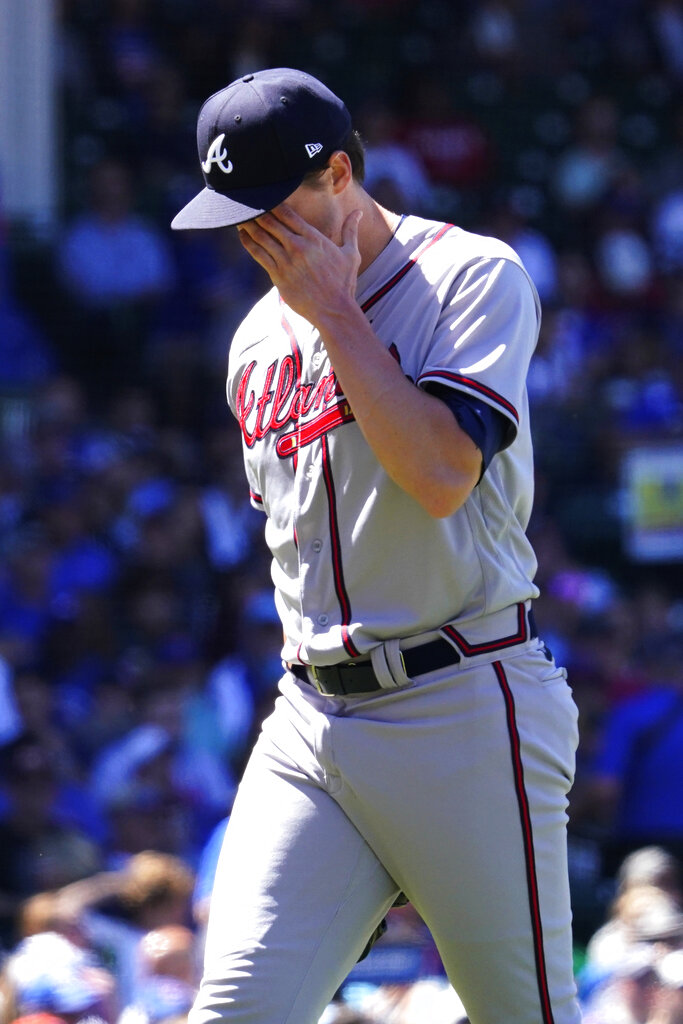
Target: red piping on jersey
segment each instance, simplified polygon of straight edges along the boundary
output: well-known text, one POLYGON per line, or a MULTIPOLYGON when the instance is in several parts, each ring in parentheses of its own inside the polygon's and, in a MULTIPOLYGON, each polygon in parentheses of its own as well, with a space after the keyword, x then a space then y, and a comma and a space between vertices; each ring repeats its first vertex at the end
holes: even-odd
POLYGON ((331 542, 333 576, 335 589, 341 608, 342 643, 350 657, 357 657, 360 653, 352 642, 347 628, 351 620, 351 606, 344 579, 341 552, 341 544, 336 512, 336 495, 330 462, 327 436, 323 435, 321 439, 322 447, 322 460, 323 474, 328 500, 330 538, 331 542))
MULTIPOLYGON (((334 586, 341 608, 342 643, 350 657, 357 657, 360 653, 351 640, 348 631, 348 625, 351 619, 351 607, 344 580, 341 553, 341 545, 336 513, 336 497, 329 457, 329 452, 326 435, 321 433, 323 474, 328 500, 329 523, 332 552, 334 586)), ((296 385, 300 386, 302 374, 301 354, 296 337, 283 309, 281 323, 289 338, 296 367, 296 385)), ((307 442, 304 438, 305 425, 299 419, 296 432, 279 439, 276 450, 281 442, 292 445, 293 466, 296 473, 298 450, 302 443, 310 443, 311 437, 307 442)), ((348 410, 349 418, 353 418, 347 403, 341 404, 330 410, 331 418, 338 418, 340 422, 346 422, 345 408, 348 410)), ((298 548, 298 541, 295 527, 294 532, 294 543, 298 548)), ((314 430, 318 424, 313 422, 307 425, 314 430)), ((283 299, 280 304, 284 306, 283 299)))
POLYGON ((262 496, 258 494, 250 488, 249 493, 251 499, 259 504, 263 505, 263 500, 262 496))
POLYGON ((422 380, 443 379, 458 384, 476 391, 486 396, 494 401, 511 414, 517 423, 519 423, 519 415, 515 407, 506 399, 493 389, 476 380, 463 375, 444 370, 439 370, 422 374, 418 379, 418 385, 422 380))
POLYGON ((517 726, 514 698, 502 664, 494 661, 493 665, 505 703, 507 724, 511 748, 513 774, 522 830, 532 931, 537 980, 542 1013, 543 1024, 554 1024, 554 1019, 549 990, 543 942, 543 933, 531 818, 527 793, 525 787, 520 738, 517 726))
POLYGON ((440 240, 448 230, 454 226, 451 224, 445 224, 437 233, 433 238, 429 240, 395 273, 393 277, 383 284, 380 289, 361 304, 361 309, 366 312, 401 280, 405 275, 419 260, 426 251, 440 240))
POLYGON ((442 632, 455 642, 465 656, 469 657, 480 654, 501 650, 525 642, 528 638, 528 633, 525 604, 519 601, 517 608, 518 627, 517 632, 503 638, 477 644, 470 644, 453 626, 447 625, 443 627, 442 632))
MULTIPOLYGON (((300 385, 302 374, 302 367, 301 354, 295 334, 285 315, 283 301, 280 297, 280 302, 282 309, 281 322, 283 327, 289 338, 296 371, 296 386, 300 385)), ((293 453, 293 469, 296 474, 298 460, 298 447, 293 453)), ((295 522, 293 528, 293 541, 296 549, 298 550, 298 540, 295 522)))

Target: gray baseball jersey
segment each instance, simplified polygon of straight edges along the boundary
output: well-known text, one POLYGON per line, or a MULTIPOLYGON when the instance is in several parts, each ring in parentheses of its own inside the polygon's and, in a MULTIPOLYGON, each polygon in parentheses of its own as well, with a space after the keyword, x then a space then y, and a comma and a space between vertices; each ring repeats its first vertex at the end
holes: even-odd
POLYGON ((540 324, 536 293, 517 256, 503 242, 409 216, 358 282, 357 297, 378 336, 418 387, 445 386, 489 404, 509 425, 502 444, 464 505, 453 515, 437 520, 392 482, 361 435, 316 330, 269 292, 246 318, 231 345, 228 400, 241 425, 252 503, 265 510, 277 603, 285 630, 284 660, 317 666, 316 673, 295 664, 282 677, 274 710, 264 723, 239 787, 218 866, 207 935, 204 976, 190 1024, 315 1024, 400 890, 406 894, 431 929, 450 980, 476 1024, 578 1024, 572 967, 571 917, 566 856, 566 809, 577 741, 576 710, 565 676, 530 626, 536 562, 525 533, 532 501, 533 477, 525 378, 540 324), (343 672, 325 665, 361 660, 342 674, 355 680, 368 653, 379 691, 317 689, 314 682, 343 672), (447 645, 447 664, 427 663, 436 638, 447 645))
POLYGON ((362 436, 338 384, 317 330, 282 303, 275 288, 257 303, 240 327, 231 346, 227 390, 229 404, 240 423, 252 502, 267 513, 266 538, 273 555, 272 574, 286 637, 284 659, 323 666, 363 655, 380 642, 475 619, 537 596, 533 580, 537 562, 525 534, 533 498, 533 470, 525 378, 538 333, 540 314, 536 292, 517 255, 501 241, 469 233, 456 227, 411 216, 403 218, 389 244, 358 279, 357 297, 375 331, 416 385, 443 384, 483 400, 509 420, 508 446, 497 455, 463 507, 450 517, 436 520, 389 478, 362 436))

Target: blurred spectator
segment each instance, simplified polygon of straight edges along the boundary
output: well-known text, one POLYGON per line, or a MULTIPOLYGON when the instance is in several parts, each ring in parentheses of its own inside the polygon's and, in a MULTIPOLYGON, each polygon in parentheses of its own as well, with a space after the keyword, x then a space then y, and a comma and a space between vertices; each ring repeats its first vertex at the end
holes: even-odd
POLYGON ((202 757, 201 751, 210 752, 224 764, 228 764, 236 776, 248 751, 248 746, 255 710, 255 680, 250 678, 248 664, 238 656, 228 655, 210 669, 204 687, 193 694, 187 702, 185 734, 188 747, 202 757))
POLYGON ((683 695, 681 685, 681 643, 673 635, 664 642, 660 637, 639 653, 639 663, 649 670, 652 683, 644 692, 619 702, 609 711, 600 748, 596 756, 593 773, 592 792, 597 814, 608 826, 613 837, 611 856, 618 863, 628 851, 644 845, 661 845, 683 859, 683 807, 679 798, 683 785, 683 695))
POLYGON ((638 886, 652 885, 666 893, 683 906, 683 892, 680 862, 671 854, 660 847, 650 846, 641 848, 626 856, 619 867, 616 878, 618 896, 638 886))
POLYGON ((591 974, 609 972, 620 963, 634 946, 649 943, 656 945, 675 946, 683 940, 683 908, 679 900, 655 885, 640 884, 620 892, 613 902, 608 919, 593 935, 586 948, 586 964, 591 974))
POLYGON ((47 379, 57 366, 57 357, 48 340, 26 314, 11 301, 8 294, 2 291, 2 280, 0 276, 0 388, 4 394, 27 391, 47 379))
POLYGON ((342 1002, 334 1002, 328 1006, 320 1019, 319 1024, 377 1024, 376 1018, 365 1013, 342 1002))
POLYGON ((198 750, 187 746, 182 737, 182 703, 173 694, 151 691, 146 698, 147 707, 155 709, 145 723, 138 726, 104 752, 94 765, 92 780, 93 792, 114 831, 110 838, 110 863, 142 850, 131 843, 154 839, 153 846, 160 850, 194 859, 201 844, 212 827, 231 805, 235 784, 224 765, 207 750, 198 750), (143 827, 136 833, 134 828, 139 816, 143 827), (167 724, 160 724, 159 717, 167 724))
POLYGON ((645 184, 651 201, 656 206, 666 195, 679 192, 683 178, 683 103, 676 95, 673 100, 673 108, 671 112, 670 127, 658 148, 653 155, 651 171, 645 184))
POLYGON ((382 985, 362 1003, 362 1007, 369 1015, 371 1020, 391 1024, 423 1024, 427 1021, 431 1024, 467 1024, 468 1019, 464 1007, 457 994, 447 982, 435 979, 425 978, 408 985, 382 985))
POLYGON ((604 231, 598 239, 595 252, 595 261, 603 284, 608 292, 620 297, 646 294, 651 286, 654 269, 650 249, 644 237, 632 227, 613 227, 604 231))
POLYGON ((61 477, 46 483, 36 501, 34 513, 46 539, 53 549, 50 584, 52 600, 56 608, 67 609, 77 602, 81 595, 104 592, 115 584, 119 569, 116 554, 104 540, 97 537, 88 520, 87 489, 84 482, 61 477))
POLYGON ((606 979, 592 994, 584 1008, 584 1024, 647 1024, 654 1006, 659 982, 656 970, 656 957, 651 947, 632 947, 614 968, 606 979))
POLYGON ((229 818, 227 817, 219 822, 209 837, 201 853, 198 863, 192 900, 192 909, 194 922, 203 934, 208 922, 210 899, 214 884, 217 866, 229 818))
POLYGON ((17 709, 20 716, 24 731, 32 736, 36 746, 40 748, 47 764, 51 765, 62 780, 78 781, 79 769, 73 747, 66 733, 57 724, 57 708, 54 689, 43 674, 35 670, 26 669, 15 672, 12 684, 17 709))
POLYGON ((51 603, 50 578, 54 553, 47 541, 38 531, 26 529, 16 535, 7 553, 4 567, 0 568, 0 651, 8 663, 19 667, 34 663, 38 658, 50 624, 51 603))
POLYGON ((14 688, 13 673, 8 663, 4 658, 0 657, 0 748, 14 739, 23 731, 23 720, 16 699, 14 688))
POLYGON ((165 222, 175 207, 177 191, 184 177, 180 173, 187 161, 188 149, 194 142, 196 116, 186 94, 187 82, 178 65, 153 61, 144 77, 139 102, 140 128, 135 133, 130 144, 140 176, 140 205, 155 222, 165 222))
POLYGON ((139 978, 133 1002, 124 1007, 119 1018, 119 1024, 156 1024, 160 1021, 187 1013, 193 1004, 198 984, 198 962, 194 935, 188 928, 178 925, 172 925, 153 930, 144 935, 139 944, 139 978))
POLYGON ((551 304, 556 297, 558 286, 558 270, 556 253, 548 238, 543 233, 533 226, 531 212, 528 208, 525 194, 520 188, 501 196, 498 202, 491 204, 491 215, 486 228, 488 233, 505 241, 515 250, 520 257, 539 294, 542 304, 551 304))
POLYGON ((65 937, 74 945, 86 949, 90 949, 88 938, 77 909, 69 905, 61 896, 59 889, 36 893, 21 904, 17 916, 17 933, 20 940, 47 932, 56 933, 65 937))
POLYGON ((0 204, 0 391, 7 393, 20 392, 31 389, 57 370, 57 358, 50 341, 16 300, 11 289, 10 262, 6 228, 0 204))
POLYGON ((99 845, 68 819, 60 807, 61 782, 58 771, 39 741, 27 734, 23 734, 0 751, 2 788, 6 804, 0 820, 0 877, 1 881, 0 920, 0 942, 10 944, 14 936, 15 915, 22 900, 36 892, 58 888, 90 874, 101 866, 99 845))
POLYGON ((111 77, 110 87, 113 93, 123 99, 128 117, 138 120, 142 96, 158 65, 160 55, 149 0, 114 0, 111 11, 103 32, 103 50, 106 63, 105 68, 111 77))
POLYGON ((99 1018, 109 1024, 115 1024, 118 1010, 115 979, 85 952, 62 935, 48 932, 34 935, 22 941, 3 964, 2 980, 5 997, 2 1020, 4 1024, 32 1014, 54 1014, 67 1024, 71 1024, 88 1017, 99 1018))
POLYGON ((400 141, 400 118, 386 103, 374 100, 369 102, 359 111, 356 122, 365 146, 365 187, 376 200, 386 207, 399 212, 413 212, 428 215, 433 205, 431 185, 425 169, 417 153, 400 141))
POLYGON ((661 959, 656 967, 661 988, 655 999, 654 1008, 650 1024, 683 1024, 683 950, 678 950, 668 954, 661 959))
POLYGON ((518 14, 515 4, 501 0, 489 0, 476 8, 472 15, 469 28, 475 49, 486 64, 503 70, 509 65, 515 65, 521 54, 518 14))
POLYGON ((492 146, 482 125, 455 107, 445 82, 435 77, 419 77, 408 103, 401 128, 400 139, 421 161, 434 188, 434 196, 444 216, 456 216, 463 194, 467 195, 470 204, 475 204, 491 178, 493 166, 492 146))
POLYGON ((65 288, 75 304, 69 343, 72 351, 67 355, 70 367, 77 370, 93 395, 100 399, 107 393, 111 380, 120 377, 134 381, 140 374, 140 360, 158 304, 173 282, 174 270, 168 243, 154 225, 136 214, 129 171, 124 164, 109 159, 96 164, 91 171, 89 203, 84 212, 67 226, 60 245, 59 262, 65 288))
POLYGON ((557 198, 568 210, 580 213, 595 207, 603 200, 625 169, 627 161, 618 144, 619 110, 613 98, 606 95, 591 95, 581 106, 576 117, 574 142, 560 155, 556 165, 554 177, 554 188, 557 198))
POLYGON ((659 268, 666 273, 674 273, 683 270, 683 185, 676 190, 665 194, 654 204, 651 225, 654 255, 659 268))
POLYGON ((172 279, 172 268, 165 239, 152 226, 134 214, 132 186, 126 165, 113 161, 102 161, 92 169, 90 183, 90 203, 85 212, 69 225, 61 244, 62 267, 66 286, 85 309, 111 308, 118 304, 154 299, 168 289, 172 279))
POLYGON ((652 5, 650 13, 651 22, 664 64, 674 81, 679 82, 683 79, 683 10, 678 0, 657 0, 652 5))
POLYGON ((172 977, 191 987, 198 983, 194 933, 188 928, 181 925, 168 925, 148 932, 140 942, 140 955, 144 972, 147 976, 172 977))
POLYGON ((174 926, 187 927, 191 922, 191 898, 194 882, 193 873, 185 863, 177 857, 148 850, 130 858, 122 870, 113 872, 101 872, 65 888, 58 895, 58 906, 61 914, 77 921, 91 947, 110 965, 117 982, 122 1008, 134 1001, 141 976, 140 941, 148 932, 174 926))

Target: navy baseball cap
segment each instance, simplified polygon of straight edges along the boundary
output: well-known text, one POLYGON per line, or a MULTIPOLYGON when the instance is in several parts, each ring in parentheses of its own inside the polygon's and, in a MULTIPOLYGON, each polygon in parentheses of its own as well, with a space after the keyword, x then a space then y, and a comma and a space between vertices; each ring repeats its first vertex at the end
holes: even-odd
POLYGON ((242 77, 211 96, 201 107, 197 127, 198 152, 206 187, 177 214, 170 225, 174 229, 202 229, 234 225, 254 218, 278 205, 296 190, 310 170, 323 168, 330 156, 343 142, 351 129, 351 117, 344 103, 316 78, 298 70, 279 68, 259 71, 242 77))

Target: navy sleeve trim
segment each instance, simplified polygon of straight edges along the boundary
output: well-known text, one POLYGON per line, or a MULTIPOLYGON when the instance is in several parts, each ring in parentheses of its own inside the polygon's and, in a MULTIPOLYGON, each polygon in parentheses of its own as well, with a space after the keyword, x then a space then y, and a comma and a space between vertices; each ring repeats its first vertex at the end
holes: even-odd
POLYGON ((492 388, 475 379, 448 370, 435 370, 421 375, 416 382, 420 386, 425 388, 441 381, 445 381, 459 391, 467 390, 475 393, 475 398, 477 393, 484 395, 503 409, 514 419, 515 423, 519 424, 519 414, 514 405, 492 388))
POLYGON ((514 426, 506 416, 487 403, 467 394, 450 387, 430 382, 425 386, 425 390, 444 401, 453 413, 459 425, 472 440, 482 454, 482 475, 488 467, 493 456, 509 445, 515 436, 514 426))

